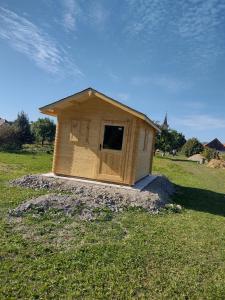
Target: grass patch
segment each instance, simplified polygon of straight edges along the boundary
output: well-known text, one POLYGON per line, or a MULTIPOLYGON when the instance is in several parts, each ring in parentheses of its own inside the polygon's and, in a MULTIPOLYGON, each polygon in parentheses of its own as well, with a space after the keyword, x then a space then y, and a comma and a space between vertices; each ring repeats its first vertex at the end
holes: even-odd
POLYGON ((8 186, 8 180, 27 174, 47 172, 51 169, 52 156, 48 154, 26 154, 0 153, 0 283, 0 299, 147 299, 223 299, 225 294, 225 253, 224 249, 225 229, 225 171, 212 169, 186 161, 182 156, 174 159, 166 158, 155 158, 154 165, 154 172, 165 174, 177 185, 178 192, 174 198, 175 203, 183 205, 186 210, 182 213, 165 213, 157 215, 150 215, 143 210, 131 209, 115 215, 112 219, 110 214, 106 209, 99 219, 93 222, 78 221, 74 216, 66 216, 58 212, 52 211, 42 215, 29 214, 21 218, 9 218, 7 212, 26 199, 43 194, 47 192, 8 186))

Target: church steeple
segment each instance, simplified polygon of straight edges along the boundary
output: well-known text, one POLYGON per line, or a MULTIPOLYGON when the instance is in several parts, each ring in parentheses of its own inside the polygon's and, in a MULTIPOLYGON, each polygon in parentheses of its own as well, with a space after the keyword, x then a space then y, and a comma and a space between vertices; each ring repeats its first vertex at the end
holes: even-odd
POLYGON ((163 124, 162 124, 161 128, 165 130, 168 130, 169 128, 167 117, 167 113, 166 113, 163 124))

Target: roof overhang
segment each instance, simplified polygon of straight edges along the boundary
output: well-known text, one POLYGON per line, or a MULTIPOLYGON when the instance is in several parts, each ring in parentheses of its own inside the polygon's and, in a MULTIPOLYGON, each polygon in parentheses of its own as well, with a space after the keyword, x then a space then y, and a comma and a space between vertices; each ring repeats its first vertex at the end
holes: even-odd
POLYGON ((87 89, 62 99, 49 104, 49 105, 44 106, 39 108, 40 112, 52 116, 57 116, 60 109, 71 106, 75 103, 83 102, 83 101, 87 100, 87 97, 95 96, 102 100, 115 106, 141 119, 147 123, 151 126, 157 131, 159 132, 161 131, 159 127, 150 119, 144 114, 134 109, 127 106, 116 100, 109 97, 98 91, 91 88, 87 88, 87 89))

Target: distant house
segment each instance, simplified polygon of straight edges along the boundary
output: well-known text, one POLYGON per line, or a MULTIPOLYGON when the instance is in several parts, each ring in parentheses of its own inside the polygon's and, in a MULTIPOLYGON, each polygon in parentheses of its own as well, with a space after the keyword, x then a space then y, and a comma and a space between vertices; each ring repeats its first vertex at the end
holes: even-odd
POLYGON ((57 117, 58 121, 55 142, 55 147, 53 167, 54 174, 73 176, 132 185, 137 181, 149 174, 152 168, 152 162, 154 150, 155 136, 160 130, 146 115, 131 108, 91 88, 89 88, 78 93, 40 108, 40 111, 45 114, 57 117))
POLYGON ((8 122, 8 121, 2 118, 0 118, 0 126, 4 125, 2 124, 7 124, 8 122))
POLYGON ((221 152, 225 152, 225 145, 223 145, 216 137, 215 139, 208 143, 203 146, 213 149, 214 149, 221 152))

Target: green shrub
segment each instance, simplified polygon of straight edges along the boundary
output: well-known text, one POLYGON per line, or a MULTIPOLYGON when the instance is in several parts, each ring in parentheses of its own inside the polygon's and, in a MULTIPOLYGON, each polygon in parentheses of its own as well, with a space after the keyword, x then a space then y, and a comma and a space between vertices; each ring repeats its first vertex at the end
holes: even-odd
POLYGON ((216 158, 218 156, 218 152, 214 149, 213 149, 206 147, 205 147, 202 153, 203 156, 209 161, 212 159, 216 158))
POLYGON ((189 157, 195 154, 197 154, 201 153, 204 149, 203 145, 201 144, 197 138, 192 138, 188 140, 187 141, 182 148, 182 152, 185 156, 189 157))
POLYGON ((22 150, 25 152, 32 153, 47 153, 52 154, 54 149, 54 144, 52 143, 48 143, 50 144, 44 144, 43 146, 40 144, 25 144, 22 146, 22 150))
POLYGON ((20 149, 22 144, 21 143, 20 138, 18 132, 15 127, 15 126, 8 124, 4 124, 0 126, 0 150, 3 151, 17 150, 20 149))

